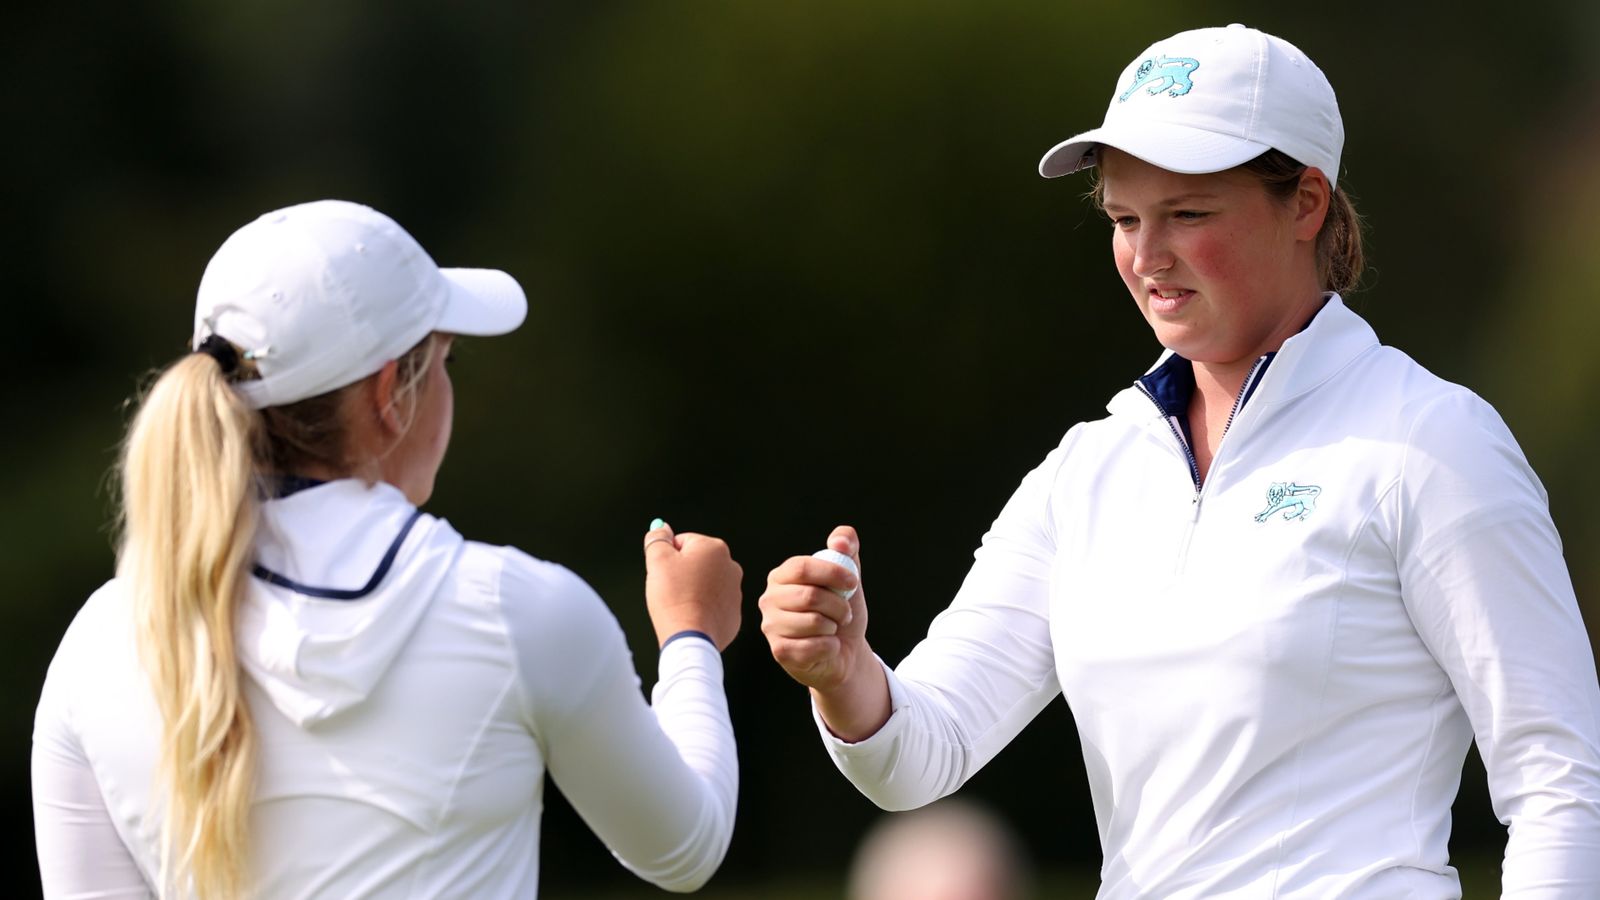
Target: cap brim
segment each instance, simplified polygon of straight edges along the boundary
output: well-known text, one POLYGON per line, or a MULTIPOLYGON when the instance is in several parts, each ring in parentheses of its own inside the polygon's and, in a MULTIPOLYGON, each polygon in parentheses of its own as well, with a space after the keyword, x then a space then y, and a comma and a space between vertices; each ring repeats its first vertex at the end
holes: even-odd
POLYGON ((1111 146, 1158 167, 1183 174, 1201 174, 1221 171, 1242 164, 1271 149, 1268 145, 1200 129, 1167 123, 1141 127, 1131 124, 1108 125, 1079 134, 1055 146, 1040 159, 1039 172, 1043 177, 1051 178, 1065 175, 1096 164, 1092 151, 1099 145, 1111 146))
POLYGON ((435 330, 464 335, 485 336, 505 334, 519 327, 526 317, 527 303, 524 291, 514 278, 501 270, 464 268, 441 268, 441 272, 451 287, 451 295, 435 330))

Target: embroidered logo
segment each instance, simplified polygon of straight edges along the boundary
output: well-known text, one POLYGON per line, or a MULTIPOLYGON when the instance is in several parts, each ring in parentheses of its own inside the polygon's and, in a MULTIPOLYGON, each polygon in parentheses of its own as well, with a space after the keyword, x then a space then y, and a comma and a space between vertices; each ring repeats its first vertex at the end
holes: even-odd
POLYGON ((1139 88, 1146 87, 1146 94, 1153 95, 1166 91, 1170 97, 1178 97, 1188 93, 1193 87, 1189 75, 1201 65, 1194 58, 1174 57, 1170 58, 1162 55, 1152 59, 1147 59, 1137 68, 1135 82, 1117 98, 1119 102, 1124 102, 1139 88))
POLYGON ((1312 485, 1300 485, 1294 482, 1271 484, 1267 491, 1268 507, 1254 517, 1256 522, 1264 522, 1275 514, 1281 511, 1283 520, 1305 519, 1315 508, 1315 499, 1320 495, 1321 487, 1312 485))

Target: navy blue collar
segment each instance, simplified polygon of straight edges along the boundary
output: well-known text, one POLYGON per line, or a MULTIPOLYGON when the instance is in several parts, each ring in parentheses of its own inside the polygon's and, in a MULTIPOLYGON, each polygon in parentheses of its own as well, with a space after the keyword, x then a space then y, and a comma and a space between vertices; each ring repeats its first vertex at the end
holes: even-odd
POLYGON ((1186 419, 1185 414, 1190 404, 1196 384, 1191 361, 1174 353, 1158 366, 1138 379, 1139 383, 1165 416, 1186 419))
MULTIPOLYGON (((421 515, 421 509, 415 509, 391 544, 367 583, 359 589, 343 589, 305 585, 270 570, 258 563, 253 565, 252 573, 255 577, 297 593, 322 599, 347 601, 360 599, 372 593, 380 585, 392 566, 404 541, 421 515)), ((278 499, 327 483, 320 480, 293 475, 268 477, 266 484, 272 498, 278 499)))
MULTIPOLYGON (((1192 362, 1173 352, 1154 369, 1137 380, 1165 416, 1179 419, 1186 440, 1190 439, 1187 411, 1195 388, 1195 381, 1192 362)), ((1234 414, 1241 410, 1253 394, 1278 351, 1270 351, 1261 358, 1254 378, 1248 378, 1235 405, 1234 414)), ((1305 331, 1327 304, 1326 299, 1302 326, 1297 334, 1305 331)))
POLYGON ((319 486, 326 483, 326 481, 293 474, 268 476, 264 480, 265 491, 271 499, 282 499, 298 492, 319 486))
MULTIPOLYGON (((1175 416, 1185 421, 1186 430, 1186 414, 1196 386, 1192 363, 1174 352, 1155 369, 1138 379, 1165 416, 1171 417, 1175 416)), ((1247 380, 1237 405, 1241 410, 1260 383, 1267 368, 1275 357, 1277 351, 1271 351, 1261 357, 1255 378, 1247 380)))
MULTIPOLYGON (((1176 421, 1186 443, 1193 440, 1187 413, 1195 388, 1193 365, 1189 360, 1173 353, 1155 369, 1138 379, 1138 383, 1144 387, 1147 394, 1166 418, 1176 421)), ((1271 351, 1260 358, 1252 377, 1247 377, 1229 420, 1243 408, 1261 382, 1266 370, 1276 355, 1276 351, 1271 351)))

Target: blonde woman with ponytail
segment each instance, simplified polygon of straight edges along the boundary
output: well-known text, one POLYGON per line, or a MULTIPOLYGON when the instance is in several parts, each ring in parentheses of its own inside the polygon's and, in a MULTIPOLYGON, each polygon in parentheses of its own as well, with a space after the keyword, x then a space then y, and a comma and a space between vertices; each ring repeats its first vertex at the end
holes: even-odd
POLYGON ((695 890, 718 868, 730 840, 737 794, 737 763, 719 656, 738 631, 741 570, 721 540, 656 524, 644 534, 647 606, 661 645, 653 703, 646 703, 619 627, 603 601, 574 573, 516 550, 464 540, 448 523, 422 512, 449 441, 454 399, 446 365, 455 335, 503 335, 522 323, 527 302, 514 279, 494 269, 441 269, 393 219, 359 203, 319 201, 276 210, 237 230, 217 251, 200 282, 192 352, 169 366, 147 390, 124 444, 120 468, 122 525, 115 578, 89 599, 69 629, 50 668, 36 717, 33 763, 36 838, 44 896, 395 898, 535 896, 544 774, 548 773, 625 867, 667 890, 695 890))
MULTIPOLYGON (((1100 900, 1232 898, 1444 900, 1462 895, 1449 855, 1451 811, 1466 754, 1475 740, 1498 815, 1509 827, 1503 872, 1506 898, 1600 898, 1600 685, 1544 491, 1497 412, 1466 388, 1445 382, 1390 346, 1345 301, 1363 271, 1361 222, 1342 184, 1343 121, 1331 85, 1310 58, 1284 39, 1239 25, 1187 30, 1151 44, 1122 70, 1101 125, 1058 144, 1039 163, 1045 178, 1093 169, 1093 201, 1106 216, 1112 262, 1161 350, 1154 363, 1109 400, 1107 417, 1074 425, 1019 486, 986 533, 960 590, 911 653, 890 670, 868 643, 866 588, 841 566, 798 555, 773 570, 759 605, 773 658, 810 691, 823 745, 859 791, 888 810, 918 807, 958 790, 1059 694, 1074 715, 1104 855, 1100 900)), ((856 557, 863 541, 851 526, 828 535, 830 549, 856 557)), ((1435 303, 1448 322, 1453 284, 1441 283, 1435 303)), ((1062 354, 1097 335, 1063 334, 1062 354)))

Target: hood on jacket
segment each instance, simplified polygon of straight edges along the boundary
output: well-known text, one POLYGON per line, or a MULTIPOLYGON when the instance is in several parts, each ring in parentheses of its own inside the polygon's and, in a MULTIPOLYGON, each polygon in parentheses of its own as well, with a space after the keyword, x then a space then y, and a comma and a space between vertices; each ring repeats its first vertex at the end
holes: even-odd
POLYGON ((361 703, 379 682, 410 639, 465 542, 444 520, 421 514, 395 486, 347 479, 324 483, 263 504, 261 528, 256 543, 256 576, 251 579, 240 613, 238 631, 241 665, 283 714, 301 726, 321 721, 361 703))

